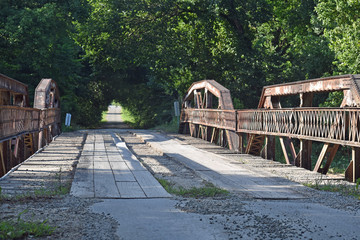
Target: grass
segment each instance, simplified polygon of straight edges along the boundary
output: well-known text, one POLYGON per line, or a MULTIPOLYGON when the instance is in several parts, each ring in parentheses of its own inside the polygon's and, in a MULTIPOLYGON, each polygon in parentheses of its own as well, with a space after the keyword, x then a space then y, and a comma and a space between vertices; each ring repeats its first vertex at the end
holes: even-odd
POLYGON ((315 181, 315 183, 305 183, 304 185, 311 188, 322 191, 333 192, 338 192, 346 196, 352 196, 360 200, 360 193, 359 189, 360 179, 358 179, 356 184, 355 186, 342 184, 320 184, 320 180, 321 182, 320 178, 319 181, 315 181))
POLYGON ((162 179, 157 179, 162 186, 163 186, 165 190, 171 194, 177 195, 178 196, 196 198, 218 197, 229 195, 229 191, 215 187, 213 184, 209 183, 206 187, 198 188, 192 187, 194 188, 189 189, 181 188, 183 187, 177 188, 173 186, 175 185, 166 180, 162 179))
POLYGON ((70 126, 65 126, 65 124, 62 124, 62 132, 71 132, 83 129, 86 129, 82 127, 75 124, 73 124, 70 126))
POLYGON ((123 121, 127 124, 132 125, 130 126, 134 126, 136 122, 134 117, 131 115, 130 111, 125 108, 122 107, 121 110, 121 117, 123 121))
POLYGON ((58 183, 54 184, 54 188, 48 189, 44 188, 44 187, 34 190, 34 192, 29 192, 12 196, 7 195, 2 193, 2 190, 0 186, 0 202, 3 201, 22 201, 30 199, 34 199, 49 198, 56 196, 60 196, 68 194, 70 191, 70 187, 71 187, 70 183, 65 183, 65 185, 62 181, 62 173, 61 168, 58 173, 56 173, 57 182, 58 183))
POLYGON ((17 220, 5 220, 0 222, 0 239, 21 239, 25 238, 30 235, 35 237, 50 236, 56 228, 47 224, 47 220, 42 221, 25 221, 21 219, 21 215, 29 211, 25 210, 18 215, 17 220))
MULTIPOLYGON (((0 239, 25 239, 29 236, 39 237, 51 235, 56 228, 47 224, 47 220, 41 221, 25 221, 20 217, 29 210, 25 210, 18 215, 17 220, 4 220, 0 221, 0 239)), ((33 199, 46 198, 50 198, 54 196, 58 196, 67 194, 70 190, 70 184, 62 183, 62 172, 60 168, 60 171, 56 174, 57 182, 54 189, 50 189, 42 188, 38 189, 33 192, 11 196, 2 193, 2 189, 0 186, 0 202, 5 201, 12 201, 10 202, 23 201, 33 199)))
POLYGON ((13 196, 5 194, 0 193, 0 202, 5 201, 23 201, 33 199, 44 199, 51 198, 57 196, 62 196, 68 194, 70 190, 70 186, 62 186, 55 189, 48 189, 42 188, 34 190, 34 192, 30 192, 16 195, 13 196))
POLYGON ((49 189, 42 188, 35 190, 33 195, 37 198, 43 198, 57 196, 65 195, 69 193, 70 191, 70 187, 68 186, 59 186, 58 188, 49 190, 49 189))
POLYGON ((102 114, 102 118, 100 122, 103 123, 107 122, 107 111, 103 111, 102 114))
POLYGON ((179 128, 179 121, 177 117, 174 117, 170 122, 159 125, 153 128, 153 130, 160 130, 166 132, 173 133, 177 133, 179 128))

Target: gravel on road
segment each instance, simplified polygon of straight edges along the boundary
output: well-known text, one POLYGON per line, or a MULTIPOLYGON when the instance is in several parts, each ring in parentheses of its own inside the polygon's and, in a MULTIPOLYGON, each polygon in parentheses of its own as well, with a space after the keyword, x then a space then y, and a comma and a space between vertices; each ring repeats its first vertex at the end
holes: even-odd
MULTIPOLYGON (((312 209, 318 207, 334 214, 338 213, 349 217, 349 221, 353 218, 359 216, 360 210, 359 200, 351 196, 345 196, 338 193, 320 191, 309 188, 302 188, 302 194, 307 197, 303 199, 285 201, 281 200, 276 201, 253 199, 244 194, 231 192, 228 196, 212 198, 186 198, 179 196, 172 197, 178 201, 177 208, 186 212, 197 213, 204 216, 199 220, 206 222, 210 225, 221 225, 224 232, 228 234, 228 239, 322 239, 327 236, 336 239, 355 239, 360 235, 360 231, 356 227, 352 230, 336 231, 332 229, 327 229, 328 222, 313 222, 312 209), (283 212, 287 209, 281 207, 288 206, 290 216, 283 212)), ((40 238, 41 239, 120 239, 116 236, 117 222, 108 215, 91 212, 90 205, 103 200, 95 199, 81 199, 68 195, 8 201, 4 200, 0 201, 0 218, 4 220, 17 218, 21 212, 27 209, 28 211, 21 216, 24 220, 39 221, 47 220, 49 225, 57 227, 52 236, 40 238)), ((119 130, 118 134, 126 143, 128 147, 139 159, 148 170, 156 177, 173 183, 178 187, 189 188, 206 186, 207 182, 190 169, 173 159, 156 151, 139 138, 127 130, 119 130)), ((320 217, 324 217, 328 213, 324 212, 320 217)))

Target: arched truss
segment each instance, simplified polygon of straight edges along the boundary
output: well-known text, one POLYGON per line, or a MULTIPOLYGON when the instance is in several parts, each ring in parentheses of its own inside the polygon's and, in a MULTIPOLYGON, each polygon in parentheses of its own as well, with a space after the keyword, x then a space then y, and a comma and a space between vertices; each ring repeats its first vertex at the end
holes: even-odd
POLYGON ((231 97, 230 91, 214 80, 202 80, 204 81, 199 81, 192 84, 189 89, 185 97, 184 98, 183 103, 185 108, 191 108, 191 107, 199 109, 203 109, 205 108, 210 109, 215 107, 216 109, 233 110, 233 105, 231 97), (213 102, 213 95, 217 98, 217 102, 213 102), (194 105, 191 106, 192 101, 194 105))
POLYGON ((190 133, 191 136, 200 137, 206 140, 217 143, 222 146, 227 146, 231 149, 235 149, 238 144, 238 138, 235 132, 236 124, 235 112, 233 109, 233 105, 230 93, 230 91, 214 80, 205 80, 196 82, 191 85, 183 101, 179 133, 190 133))

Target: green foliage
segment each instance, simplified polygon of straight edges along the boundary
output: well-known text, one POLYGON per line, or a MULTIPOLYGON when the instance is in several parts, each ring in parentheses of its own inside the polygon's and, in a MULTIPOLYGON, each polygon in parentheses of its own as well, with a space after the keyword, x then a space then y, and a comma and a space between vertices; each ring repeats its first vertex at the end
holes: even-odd
MULTIPOLYGON (((76 0, 65 2, 46 0, 25 1, 2 1, 0 16, 0 72, 29 84, 30 96, 41 78, 50 77, 56 80, 60 88, 63 113, 72 113, 74 124, 95 128, 102 119, 102 114, 113 99, 126 108, 134 118, 136 127, 150 127, 172 120, 172 102, 181 98, 192 82, 204 79, 214 79, 230 89, 236 108, 256 108, 263 85, 300 80, 342 73, 359 73, 359 41, 360 37, 358 13, 360 9, 360 1, 304 0, 281 1, 265 0, 221 0, 217 1, 199 0, 184 1, 178 0, 117 1, 113 0, 76 0)), ((324 106, 338 105, 340 95, 330 95, 324 106)))
POLYGON ((360 2, 352 0, 341 0, 337 1, 325 0, 321 0, 317 5, 315 9, 318 16, 318 21, 322 28, 325 36, 329 42, 329 46, 335 54, 336 59, 333 63, 336 67, 337 72, 346 74, 351 73, 360 73, 360 57, 359 59, 360 51, 360 32, 358 28, 360 24, 360 19, 358 14, 360 11, 360 2))
POLYGON ((172 194, 184 197, 198 198, 217 197, 225 196, 229 194, 230 193, 226 190, 215 187, 214 185, 210 183, 205 187, 200 188, 196 188, 194 187, 190 189, 186 189, 181 187, 180 188, 176 188, 173 184, 163 179, 157 179, 161 185, 165 188, 166 191, 172 194))
POLYGON ((328 97, 324 103, 320 104, 320 107, 340 107, 341 104, 344 96, 343 94, 344 93, 339 91, 337 92, 331 92, 328 97))
POLYGON ((166 122, 162 124, 158 125, 152 129, 157 130, 158 130, 170 133, 177 133, 179 128, 179 118, 174 116, 170 122, 166 122))
POLYGON ((107 122, 107 111, 103 111, 101 117, 101 123, 103 123, 107 122))
POLYGON ((358 183, 355 187, 350 185, 338 184, 322 184, 315 182, 315 184, 311 183, 304 184, 305 186, 316 189, 322 191, 334 192, 338 192, 346 196, 352 196, 358 199, 360 199, 360 192, 358 188, 358 183))
POLYGON ((130 110, 129 112, 126 108, 122 107, 121 110, 121 118, 123 121, 131 126, 134 126, 135 124, 135 120, 133 116, 131 115, 130 110))
POLYGON ((12 196, 4 194, 0 194, 0 201, 21 201, 35 199, 46 199, 51 198, 57 196, 62 196, 68 194, 70 191, 70 187, 72 186, 66 185, 64 186, 60 186, 54 189, 41 188, 37 189, 33 192, 29 192, 12 196))
POLYGON ((18 216, 16 221, 10 220, 5 220, 0 222, 0 239, 19 239, 26 238, 29 236, 41 237, 45 236, 49 236, 53 233, 56 228, 51 226, 47 224, 47 220, 41 221, 25 221, 20 218, 23 214, 28 212, 28 210, 23 210, 18 216))
POLYGON ((93 98, 98 98, 98 94, 94 93, 89 77, 91 72, 86 66, 86 60, 81 58, 82 50, 80 46, 74 40, 73 36, 77 35, 74 23, 78 24, 87 19, 89 9, 86 0, 77 0, 64 3, 60 3, 50 0, 43 1, 33 0, 31 1, 1 1, 0 6, 1 10, 0 15, 0 51, 1 55, 0 64, 0 72, 29 85, 30 95, 32 99, 34 89, 42 78, 53 78, 57 83, 60 90, 62 114, 64 118, 66 112, 72 113, 73 117, 73 122, 87 126, 99 120, 96 116, 98 109, 102 107, 92 103, 93 98), (86 121, 83 119, 91 119, 86 121))

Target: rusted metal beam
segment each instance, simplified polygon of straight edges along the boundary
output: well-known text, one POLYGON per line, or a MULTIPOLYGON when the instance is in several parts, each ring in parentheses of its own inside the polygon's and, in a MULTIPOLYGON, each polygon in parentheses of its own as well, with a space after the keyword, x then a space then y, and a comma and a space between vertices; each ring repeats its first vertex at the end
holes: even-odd
POLYGON ((5 91, 5 90, 8 91, 24 95, 28 95, 28 89, 27 85, 9 77, 2 74, 0 74, 0 90, 5 91))
POLYGON ((42 109, 47 108, 59 108, 60 106, 60 100, 59 91, 57 85, 55 81, 51 79, 42 79, 41 81, 35 90, 34 103, 34 108, 42 109))
MULTIPOLYGON (((315 79, 304 81, 287 83, 264 87, 257 109, 227 111, 223 104, 231 101, 230 92, 212 80, 205 80, 193 84, 185 97, 181 117, 181 123, 193 126, 200 126, 200 129, 213 128, 211 140, 221 142, 225 135, 237 134, 238 143, 235 147, 232 141, 228 141, 231 148, 242 149, 243 134, 250 134, 245 152, 257 155, 262 154, 265 158, 273 159, 275 155, 275 136, 279 137, 287 163, 291 163, 311 170, 311 156, 312 142, 316 141, 325 143, 324 149, 320 155, 314 170, 319 172, 323 159, 327 160, 321 172, 326 173, 335 155, 339 145, 354 147, 352 164, 347 171, 347 175, 353 180, 359 177, 360 165, 359 161, 360 157, 360 129, 360 75, 346 75, 332 77, 315 79), (345 94, 340 108, 319 108, 311 107, 314 93, 326 92, 341 91, 345 94), (290 95, 300 95, 300 107, 281 109, 280 97, 290 95), (212 95, 219 98, 219 110, 205 109, 213 105, 208 103, 208 98, 212 95), (296 154, 292 138, 300 139, 300 151, 296 154), (191 108, 190 100, 195 98, 195 105, 197 109, 191 108), (221 93, 226 93, 226 100, 222 97, 221 93)), ((199 135, 206 137, 205 130, 200 130, 199 135)))
POLYGON ((219 104, 218 108, 221 109, 228 110, 233 109, 232 99, 231 98, 230 91, 224 87, 220 84, 213 80, 203 80, 192 84, 183 100, 184 103, 192 99, 194 95, 194 91, 198 90, 205 89, 219 99, 219 104))
POLYGON ((18 133, 33 132, 39 129, 40 110, 31 108, 25 108, 14 106, 0 106, 0 140, 13 136, 20 134, 18 133))
POLYGON ((221 142, 221 144, 228 144, 230 149, 238 150, 239 143, 238 136, 235 132, 236 128, 236 113, 233 109, 233 106, 230 91, 214 80, 204 80, 192 84, 183 100, 183 106, 180 118, 180 123, 179 132, 181 132, 189 126, 191 135, 206 138, 210 138, 206 127, 219 128, 219 131, 214 130, 210 140, 221 142), (217 98, 218 106, 213 106, 214 102, 213 96, 217 98), (214 107, 217 109, 210 109, 214 107), (220 109, 224 111, 219 111, 220 109), (219 134, 214 134, 216 132, 219 134))
POLYGON ((37 150, 52 140, 52 137, 59 134, 61 130, 60 126, 60 108, 59 93, 55 82, 50 79, 43 79, 36 89, 35 105, 41 109, 28 107, 28 99, 27 86, 15 80, 0 74, 0 170, 0 177, 13 167, 23 161, 37 150), (45 134, 45 138, 41 137, 45 134))

